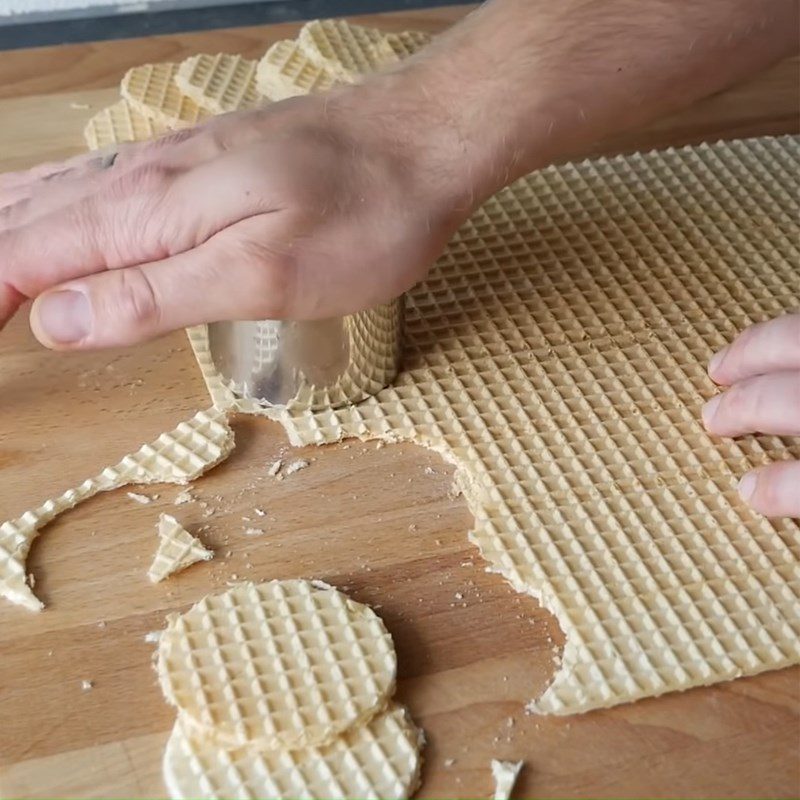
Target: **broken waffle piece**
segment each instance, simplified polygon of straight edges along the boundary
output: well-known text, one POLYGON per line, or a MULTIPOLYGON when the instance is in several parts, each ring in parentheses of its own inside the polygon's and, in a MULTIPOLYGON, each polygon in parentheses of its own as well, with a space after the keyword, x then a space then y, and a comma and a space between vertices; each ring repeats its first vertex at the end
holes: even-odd
POLYGON ((295 40, 281 40, 272 45, 258 63, 256 73, 256 82, 258 90, 262 95, 274 101, 278 101, 299 95, 323 92, 332 88, 337 82, 337 76, 323 65, 310 58, 295 40))
POLYGON ((151 119, 156 123, 171 129, 192 126, 210 116, 209 112, 180 90, 175 81, 179 68, 178 64, 167 62, 137 66, 131 69, 123 77, 120 88, 122 97, 141 114, 151 119))
POLYGON ((378 616, 368 607, 355 602, 333 588, 316 581, 288 580, 258 584, 242 583, 221 594, 207 596, 183 614, 171 616, 158 644, 157 667, 161 688, 167 700, 180 711, 185 721, 218 746, 231 748, 252 746, 261 749, 295 749, 325 745, 349 728, 370 720, 386 703, 395 688, 396 660, 392 639, 378 616))
POLYGON ((117 144, 150 140, 169 131, 169 126, 160 121, 151 118, 141 113, 127 99, 122 99, 114 104, 100 111, 89 120, 84 129, 84 138, 90 150, 97 150, 117 144))
POLYGON ((259 105, 263 99, 256 84, 256 70, 258 62, 246 59, 239 55, 220 53, 215 55, 207 54, 198 54, 187 59, 181 63, 175 74, 175 82, 178 88, 209 113, 220 114, 253 108, 259 105))
POLYGON ((514 787, 524 762, 523 761, 511 762, 492 759, 491 764, 491 770, 494 782, 494 787, 493 800, 510 800, 514 787))
POLYGON ((167 744, 163 760, 163 776, 168 793, 173 800, 225 800, 232 797, 278 800, 298 798, 345 800, 352 798, 380 798, 384 800, 408 798, 416 791, 420 778, 422 736, 403 707, 392 704, 364 724, 349 729, 327 745, 291 751, 281 750, 260 751, 244 748, 222 750, 179 715, 167 744))
POLYGON ((234 436, 225 412, 215 408, 203 411, 125 457, 114 466, 106 467, 102 472, 56 498, 47 500, 38 507, 25 512, 19 518, 0 523, 0 595, 33 611, 41 610, 44 606, 33 593, 26 580, 25 562, 32 543, 42 528, 57 516, 99 493, 135 484, 169 483, 186 484, 225 459, 234 447, 234 436))
POLYGON ((176 572, 182 570, 199 561, 207 561, 213 558, 213 552, 209 550, 195 537, 190 534, 175 518, 170 515, 162 513, 159 518, 158 527, 159 544, 153 561, 148 572, 148 577, 151 582, 159 582, 176 572))

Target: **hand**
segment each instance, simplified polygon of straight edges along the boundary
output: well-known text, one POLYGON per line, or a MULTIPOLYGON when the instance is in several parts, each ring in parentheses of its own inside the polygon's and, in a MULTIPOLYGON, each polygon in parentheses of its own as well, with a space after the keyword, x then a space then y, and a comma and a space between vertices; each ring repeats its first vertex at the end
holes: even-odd
POLYGON ((39 341, 54 349, 85 349, 132 344, 187 325, 225 319, 281 318, 306 319, 342 315, 393 299, 421 279, 472 206, 462 201, 445 165, 435 161, 444 150, 429 138, 444 130, 428 112, 428 126, 415 128, 399 76, 380 77, 397 87, 359 86, 328 95, 296 98, 253 112, 225 116, 155 142, 121 147, 114 165, 106 170, 96 153, 21 174, 0 176, 0 328, 27 298, 34 298, 30 324, 39 341))
MULTIPOLYGON (((709 375, 715 382, 730 388, 707 403, 703 410, 704 423, 711 433, 733 437, 756 432, 786 436, 800 436, 800 313, 781 317, 753 326, 740 335, 733 343, 716 354, 709 364, 709 375)), ((800 517, 800 461, 782 461, 747 473, 740 481, 739 490, 743 498, 758 511, 768 516, 800 517)))

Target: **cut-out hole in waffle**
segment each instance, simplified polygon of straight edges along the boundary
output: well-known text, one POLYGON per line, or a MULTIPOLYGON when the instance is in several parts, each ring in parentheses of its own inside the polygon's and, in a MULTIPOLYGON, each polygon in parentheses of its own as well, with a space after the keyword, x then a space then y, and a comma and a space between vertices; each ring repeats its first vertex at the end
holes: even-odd
POLYGON ((219 595, 208 596, 183 614, 171 616, 159 642, 157 663, 161 687, 167 700, 179 709, 185 719, 218 745, 292 749, 326 744, 343 731, 372 717, 393 693, 397 663, 392 640, 380 618, 366 606, 354 602, 335 589, 316 582, 291 580, 240 584, 219 595))
POLYGON ((226 750, 218 747, 178 717, 165 750, 163 765, 164 782, 173 800, 244 798, 271 798, 278 800, 300 798, 324 798, 332 800, 347 800, 351 798, 379 798, 389 800, 411 797, 419 782, 421 759, 419 751, 422 734, 414 725, 404 708, 393 704, 366 723, 349 730, 326 746, 293 751, 279 750, 257 751, 245 748, 226 750))
MULTIPOLYGON (((470 537, 492 568, 555 614, 567 638, 556 678, 532 708, 543 713, 573 713, 791 665, 800 662, 800 528, 796 520, 767 520, 747 507, 736 491, 737 478, 747 470, 779 459, 800 458, 800 441, 768 435, 719 440, 704 432, 701 405, 717 391, 705 373, 709 357, 747 326, 800 306, 799 138, 780 136, 589 161, 543 169, 497 194, 462 227, 426 280, 408 294, 404 371, 395 384, 357 406, 314 412, 276 414, 294 445, 322 444, 350 437, 408 440, 432 449, 459 466, 457 476, 476 521, 470 537)), ((195 329, 194 340, 208 384, 218 380, 204 355, 202 329, 195 329)))

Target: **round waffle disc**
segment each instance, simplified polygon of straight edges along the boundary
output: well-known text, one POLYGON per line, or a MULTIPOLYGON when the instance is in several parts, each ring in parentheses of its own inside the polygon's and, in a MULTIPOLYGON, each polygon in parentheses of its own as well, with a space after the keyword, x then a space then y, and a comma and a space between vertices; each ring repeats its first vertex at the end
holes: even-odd
POLYGON ((164 753, 163 772, 166 787, 173 800, 191 799, 268 798, 402 798, 411 796, 418 785, 421 761, 419 750, 422 737, 403 707, 393 705, 367 723, 349 730, 326 746, 292 751, 280 750, 260 751, 244 748, 228 750, 220 748, 204 736, 200 735, 179 714, 164 753))
POLYGON ((239 584, 223 594, 207 596, 184 614, 171 616, 159 643, 157 667, 164 696, 209 737, 222 746, 235 747, 248 744, 261 748, 299 748, 325 744, 350 726, 367 720, 384 706, 395 685, 396 661, 392 640, 379 617, 369 608, 318 582, 292 580, 239 584))

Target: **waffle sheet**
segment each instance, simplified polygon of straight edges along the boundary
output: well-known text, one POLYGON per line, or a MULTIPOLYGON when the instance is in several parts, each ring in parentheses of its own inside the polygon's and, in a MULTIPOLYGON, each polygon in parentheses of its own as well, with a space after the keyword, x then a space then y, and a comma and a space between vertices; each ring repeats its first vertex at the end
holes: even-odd
MULTIPOLYGON (((435 450, 453 464, 476 523, 470 536, 492 569, 553 612, 567 636, 563 656, 553 682, 531 708, 542 713, 574 713, 786 666, 800 662, 800 524, 790 520, 767 520, 751 510, 737 497, 736 481, 747 469, 781 459, 800 458, 800 442, 767 435, 718 440, 704 432, 700 406, 717 391, 705 372, 709 357, 748 325, 796 309, 800 295, 799 137, 780 137, 731 142, 550 167, 525 178, 491 199, 458 233, 425 282, 407 295, 406 367, 395 385, 356 407, 302 414, 271 414, 285 426, 293 445, 322 444, 352 437, 411 441, 435 450)), ((207 382, 223 405, 235 404, 211 369, 200 329, 191 337, 207 382)))

